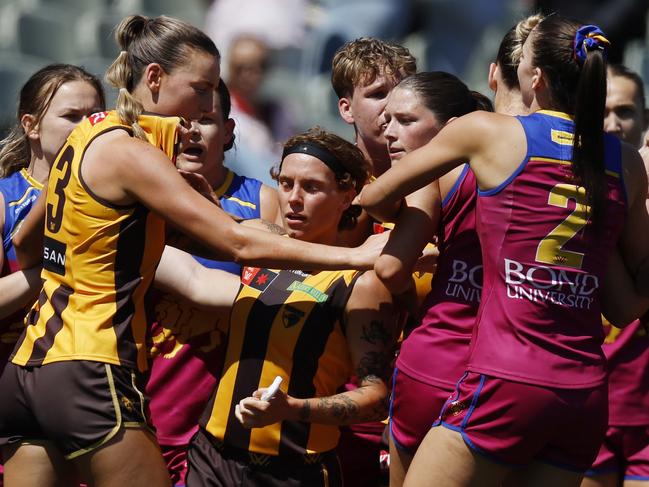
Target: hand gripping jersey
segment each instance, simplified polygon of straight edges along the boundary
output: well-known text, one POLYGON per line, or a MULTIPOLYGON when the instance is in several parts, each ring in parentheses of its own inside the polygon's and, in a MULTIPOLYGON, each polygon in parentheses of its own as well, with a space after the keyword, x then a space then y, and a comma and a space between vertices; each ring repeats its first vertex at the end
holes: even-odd
POLYGON ((235 417, 234 409, 240 400, 251 395, 257 388, 269 386, 277 375, 283 378, 281 389, 289 395, 300 398, 332 396, 353 372, 342 320, 343 312, 359 273, 355 271, 324 271, 310 274, 291 270, 281 271, 244 267, 242 274, 242 285, 232 310, 225 363, 218 387, 201 420, 201 424, 217 441, 221 441, 227 446, 269 455, 298 455, 306 453, 320 453, 334 449, 340 436, 337 426, 296 421, 284 421, 261 428, 245 429, 235 417))
MULTIPOLYGON (((159 443, 166 445, 187 445, 198 426, 198 420, 216 385, 223 361, 228 327, 228 323, 219 322, 211 311, 198 308, 175 296, 152 289, 148 297, 149 315, 156 320, 152 325, 149 352, 151 360, 147 391, 150 397, 151 418, 155 426, 159 443)), ((228 170, 224 183, 214 191, 219 197, 223 209, 229 213, 245 219, 260 218, 260 191, 263 184, 258 180, 238 175, 228 170)), ((225 270, 239 276, 241 267, 237 263, 216 261, 195 257, 203 266, 225 270)))
POLYGON ((527 155, 512 176, 497 188, 478 192, 477 227, 482 247, 484 270, 484 284, 469 365, 470 371, 525 383, 562 388, 591 388, 605 381, 605 358, 601 349, 603 337, 600 315, 599 289, 612 250, 615 246, 624 224, 626 208, 625 194, 621 179, 621 153, 619 139, 605 134, 606 205, 599 231, 590 222, 585 190, 575 184, 570 165, 574 124, 567 115, 556 112, 541 111, 525 117, 518 117, 527 137, 527 155))
POLYGON ((424 301, 422 321, 402 344, 397 363, 398 369, 423 382, 452 390, 466 368, 469 354, 469 347, 479 303, 482 284, 482 260, 479 241, 475 226, 475 208, 477 197, 477 187, 475 177, 467 164, 442 203, 440 255, 432 284, 432 289, 424 301), (434 356, 435 366, 429 366, 434 356))
MULTIPOLYGON (((0 179, 0 191, 4 200, 4 226, 2 230, 4 257, 3 267, 0 276, 5 276, 20 269, 12 242, 13 235, 29 212, 42 189, 43 185, 31 177, 24 168, 7 177, 0 179)), ((0 365, 0 370, 2 370, 23 330, 26 311, 21 310, 5 318, 0 320, 0 365)))
MULTIPOLYGON (((112 111, 93 114, 74 129, 54 162, 49 179, 44 240, 43 273, 44 288, 28 317, 27 326, 12 358, 14 364, 34 366, 66 360, 88 360, 126 366, 146 370, 145 337, 147 326, 144 310, 143 297, 152 279, 164 247, 165 227, 163 220, 139 203, 128 206, 113 205, 94 195, 84 183, 80 170, 85 150, 96 137, 111 130, 122 129, 131 132, 131 128, 121 123, 116 113, 112 111)), ((142 116, 139 121, 151 144, 161 149, 172 160, 176 152, 178 117, 142 116)))
POLYGON ((605 326, 607 333, 603 348, 608 361, 609 377, 609 426, 649 426, 649 330, 648 315, 641 320, 636 320, 623 329, 616 328, 609 324, 605 326))

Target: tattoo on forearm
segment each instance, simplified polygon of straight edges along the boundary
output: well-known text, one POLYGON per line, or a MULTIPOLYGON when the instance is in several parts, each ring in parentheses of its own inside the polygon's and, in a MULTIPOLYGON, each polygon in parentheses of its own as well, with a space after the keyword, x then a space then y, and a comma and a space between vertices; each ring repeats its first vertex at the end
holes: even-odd
POLYGON ((381 344, 385 346, 390 344, 392 337, 383 322, 378 320, 373 320, 367 325, 363 325, 362 330, 361 339, 371 344, 381 344))
POLYGON ((361 382, 373 382, 389 376, 390 374, 390 369, 391 354, 383 351, 367 351, 360 360, 357 369, 356 375, 361 382))
POLYGON ((272 233, 280 235, 282 235, 286 234, 286 232, 284 228, 274 223, 265 220, 261 220, 261 223, 266 226, 268 230, 272 233))
POLYGON ((318 399, 317 407, 319 411, 326 412, 331 411, 331 413, 336 420, 341 424, 347 424, 359 418, 360 406, 351 398, 345 394, 339 394, 337 395, 318 399))
POLYGON ((309 400, 307 399, 308 400, 304 400, 299 412, 299 419, 302 421, 308 421, 310 417, 311 408, 309 400))

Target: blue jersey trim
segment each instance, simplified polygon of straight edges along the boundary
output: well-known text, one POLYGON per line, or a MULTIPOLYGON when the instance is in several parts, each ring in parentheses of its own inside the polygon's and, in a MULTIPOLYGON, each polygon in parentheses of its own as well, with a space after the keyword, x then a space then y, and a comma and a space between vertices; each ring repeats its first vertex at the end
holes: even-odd
POLYGON ((461 173, 446 196, 441 203, 441 207, 444 208, 452 197, 456 192, 461 184, 464 180, 468 171, 471 169, 469 163, 465 164, 461 173))
POLYGON ((529 143, 529 139, 527 135, 527 131, 525 125, 521 120, 519 116, 515 117, 519 122, 524 132, 525 137, 527 146, 526 150, 526 154, 523 160, 511 175, 502 183, 494 188, 487 190, 480 190, 479 187, 477 191, 479 196, 492 196, 497 194, 503 190, 507 186, 524 170, 530 158, 531 144, 529 143))
MULTIPOLYGON (((250 219, 259 218, 261 214, 260 195, 262 184, 259 180, 239 175, 228 169, 226 179, 226 183, 229 181, 227 188, 217 188, 221 193, 220 200, 223 210, 238 217, 245 219, 250 219), (245 202, 249 202, 253 204, 254 208, 242 205, 230 199, 231 197, 245 202)), ((213 260, 194 255, 193 258, 205 267, 223 270, 232 274, 240 275, 242 266, 234 262, 213 260)))

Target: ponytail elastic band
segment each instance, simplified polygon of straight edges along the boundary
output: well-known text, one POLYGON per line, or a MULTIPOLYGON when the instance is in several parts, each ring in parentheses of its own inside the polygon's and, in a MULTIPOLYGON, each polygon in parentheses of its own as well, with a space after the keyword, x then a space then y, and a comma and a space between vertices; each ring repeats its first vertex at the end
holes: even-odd
MULTIPOLYGON (((348 172, 336 156, 335 156, 325 148, 317 144, 309 142, 304 142, 285 148, 282 155, 282 162, 287 155, 295 153, 298 153, 310 155, 320 160, 326 165, 338 176, 340 176, 348 172)), ((281 169, 281 163, 280 165, 280 171, 281 169)))
POLYGON ((610 41, 605 36, 602 30, 598 27, 594 25, 584 25, 578 29, 575 37, 574 46, 574 55, 579 64, 583 64, 586 60, 587 56, 587 52, 597 49, 601 50, 605 57, 607 49, 610 45, 610 41))
POLYGON ((128 51, 124 50, 122 50, 119 52, 119 56, 126 55, 128 55, 128 51))
POLYGON ((119 93, 119 94, 123 94, 126 95, 130 94, 127 88, 123 87, 122 87, 118 89, 119 93))

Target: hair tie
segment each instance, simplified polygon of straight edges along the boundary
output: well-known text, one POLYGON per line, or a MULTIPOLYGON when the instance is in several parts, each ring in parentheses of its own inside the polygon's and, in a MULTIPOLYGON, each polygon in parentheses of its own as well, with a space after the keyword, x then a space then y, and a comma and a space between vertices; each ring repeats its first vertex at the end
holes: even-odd
POLYGON ((584 25, 577 30, 574 43, 574 54, 575 58, 580 65, 586 61, 587 56, 587 52, 597 49, 601 50, 605 57, 608 47, 610 46, 610 42, 605 36, 602 30, 595 25, 584 25))
POLYGON ((128 51, 124 50, 122 50, 119 52, 119 56, 126 55, 128 55, 128 51))
POLYGON ((126 95, 130 94, 127 88, 123 87, 122 87, 118 89, 120 95, 121 94, 126 95))
POLYGON ((282 156, 282 162, 287 155, 295 153, 307 154, 317 158, 330 168, 337 177, 349 172, 343 165, 335 155, 325 148, 317 144, 310 142, 302 142, 284 149, 282 156))

